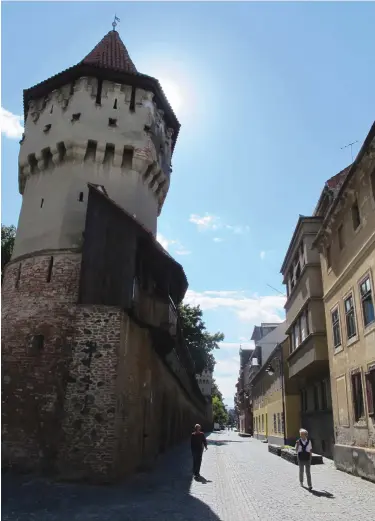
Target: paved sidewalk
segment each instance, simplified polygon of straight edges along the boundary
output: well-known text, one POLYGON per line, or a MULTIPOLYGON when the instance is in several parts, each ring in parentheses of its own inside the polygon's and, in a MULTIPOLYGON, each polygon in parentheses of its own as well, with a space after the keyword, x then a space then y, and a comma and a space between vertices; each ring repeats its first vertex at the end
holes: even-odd
POLYGON ((209 451, 205 453, 201 472, 205 479, 201 482, 193 481, 191 475, 191 460, 188 443, 169 452, 151 473, 138 475, 130 481, 114 486, 97 487, 72 484, 53 484, 43 480, 29 480, 4 475, 2 487, 2 521, 192 521, 197 518, 207 521, 300 521, 302 516, 311 521, 351 521, 356 517, 373 520, 375 509, 375 485, 335 470, 331 462, 312 468, 314 492, 310 493, 298 485, 298 467, 269 453, 266 445, 252 439, 241 438, 235 433, 213 433, 209 438, 209 451))

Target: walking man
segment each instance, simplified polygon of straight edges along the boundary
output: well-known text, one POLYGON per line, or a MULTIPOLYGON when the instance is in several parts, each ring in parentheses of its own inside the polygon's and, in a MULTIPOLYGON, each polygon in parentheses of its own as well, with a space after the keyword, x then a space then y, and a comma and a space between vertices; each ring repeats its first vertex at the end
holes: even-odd
POLYGON ((201 427, 198 423, 195 427, 194 431, 191 436, 191 447, 193 459, 193 473, 196 478, 200 477, 200 471, 202 459, 203 451, 204 447, 207 451, 207 443, 206 438, 204 434, 201 430, 201 427))
POLYGON ((307 483, 309 491, 313 490, 312 489, 311 470, 312 448, 312 444, 308 436, 308 432, 304 429, 300 429, 299 433, 301 437, 297 440, 295 448, 297 452, 299 468, 299 475, 300 485, 303 486, 304 476, 304 470, 306 473, 307 483))

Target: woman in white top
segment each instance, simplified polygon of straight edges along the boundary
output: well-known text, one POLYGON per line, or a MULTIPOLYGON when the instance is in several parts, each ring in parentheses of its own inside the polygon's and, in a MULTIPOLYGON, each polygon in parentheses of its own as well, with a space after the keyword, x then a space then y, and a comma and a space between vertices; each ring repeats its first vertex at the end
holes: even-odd
POLYGON ((299 468, 299 478, 301 486, 303 486, 304 476, 304 470, 306 471, 306 475, 308 487, 310 491, 312 490, 311 471, 312 448, 312 444, 308 437, 308 432, 304 429, 300 429, 299 433, 301 437, 297 440, 295 448, 297 452, 299 468))

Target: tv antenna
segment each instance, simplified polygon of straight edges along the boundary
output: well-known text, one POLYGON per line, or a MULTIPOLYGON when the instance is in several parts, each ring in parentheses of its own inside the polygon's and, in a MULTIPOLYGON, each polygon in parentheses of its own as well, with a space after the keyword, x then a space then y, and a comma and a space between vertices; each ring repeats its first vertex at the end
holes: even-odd
POLYGON ((341 147, 341 150, 345 149, 349 147, 350 147, 352 161, 352 163, 354 159, 353 158, 353 145, 359 142, 357 141, 359 140, 357 140, 353 142, 348 144, 348 145, 341 147))

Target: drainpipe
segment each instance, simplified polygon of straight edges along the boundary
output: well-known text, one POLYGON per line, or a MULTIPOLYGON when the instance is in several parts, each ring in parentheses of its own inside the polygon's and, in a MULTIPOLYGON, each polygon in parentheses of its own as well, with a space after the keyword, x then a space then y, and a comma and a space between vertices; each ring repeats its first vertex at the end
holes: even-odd
POLYGON ((282 344, 279 344, 281 355, 279 359, 280 361, 280 374, 281 378, 282 394, 282 403, 283 425, 284 445, 286 444, 286 427, 285 406, 285 399, 284 378, 284 368, 283 349, 282 344))

